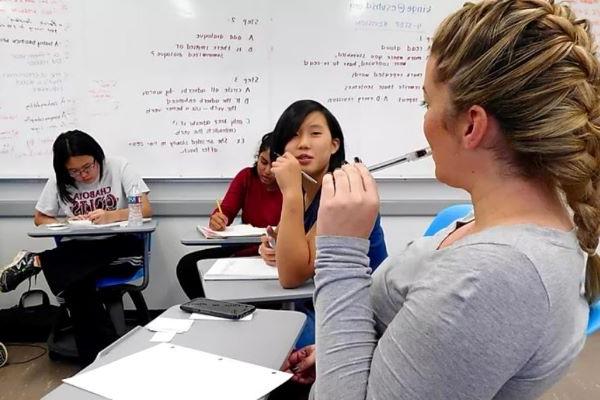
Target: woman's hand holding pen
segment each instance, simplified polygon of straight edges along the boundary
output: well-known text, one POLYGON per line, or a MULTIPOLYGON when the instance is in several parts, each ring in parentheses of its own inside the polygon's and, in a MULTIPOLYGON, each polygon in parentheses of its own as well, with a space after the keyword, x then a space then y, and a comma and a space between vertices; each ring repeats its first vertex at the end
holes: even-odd
POLYGON ((295 193, 302 190, 302 177, 301 173, 302 171, 298 161, 291 153, 287 152, 283 156, 279 156, 272 164, 271 171, 274 174, 281 192, 284 195, 291 193, 295 193))
POLYGON ((226 215, 221 212, 217 211, 211 215, 209 222, 209 228, 214 230, 217 231, 223 231, 226 227, 228 223, 228 219, 226 215))
POLYGON ((323 177, 322 190, 317 220, 317 235, 342 236, 368 238, 371 232, 379 210, 379 197, 375 181, 367 169, 363 164, 348 164, 323 177))

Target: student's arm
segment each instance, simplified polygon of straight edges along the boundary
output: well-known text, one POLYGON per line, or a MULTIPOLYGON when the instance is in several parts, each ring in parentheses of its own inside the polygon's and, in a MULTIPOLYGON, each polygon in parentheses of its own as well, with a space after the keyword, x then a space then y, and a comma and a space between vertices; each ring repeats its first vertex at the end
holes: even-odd
POLYGON ((387 274, 384 282, 373 288, 367 253, 369 221, 375 221, 379 201, 374 181, 363 166, 358 166, 362 176, 362 183, 353 166, 346 166, 347 177, 340 171, 335 172, 335 191, 330 175, 324 178, 317 227, 318 231, 314 302, 316 314, 316 333, 318 345, 316 352, 317 379, 314 393, 316 399, 342 398, 348 400, 379 399, 490 399, 496 396, 504 398, 533 398, 538 396, 536 384, 515 394, 502 386, 538 351, 541 336, 547 331, 550 304, 546 289, 535 267, 527 256, 510 246, 486 243, 469 244, 451 249, 445 249, 436 257, 422 257, 433 265, 425 266, 426 273, 411 285, 401 306, 394 305, 387 289, 396 287, 393 274, 387 274), (396 314, 380 338, 375 328, 377 317, 396 314))
MULTIPOLYGON (((127 207, 126 208, 108 211, 102 209, 98 209, 88 214, 88 218, 89 218, 95 223, 101 224, 128 220, 129 211, 127 207)), ((147 193, 141 193, 142 211, 142 215, 144 218, 148 218, 152 216, 153 212, 147 193)))
POLYGON ((279 157, 273 163, 272 170, 277 180, 283 199, 280 223, 277 230, 276 255, 276 265, 278 269, 280 285, 285 288, 293 288, 299 286, 314 274, 314 231, 304 234, 304 203, 303 199, 301 171, 298 161, 290 154, 286 153, 283 157, 279 157))
POLYGON ((283 201, 281 218, 277 233, 278 231, 276 246, 276 265, 278 269, 280 285, 285 288, 294 288, 299 286, 314 275, 315 241, 315 228, 311 229, 305 236, 304 229, 304 208, 301 190, 299 193, 294 193, 284 194, 283 201))
POLYGON ((36 204, 34 214, 34 224, 37 226, 44 224, 53 223, 57 223, 56 217, 59 213, 60 208, 58 200, 58 196, 59 196, 55 177, 53 176, 48 179, 36 204))
MULTIPOLYGON (((146 218, 151 217, 153 213, 148 194, 150 190, 141 177, 126 160, 117 158, 113 162, 120 162, 119 167, 120 169, 122 189, 126 197, 130 196, 136 187, 141 198, 142 208, 142 216, 146 218)), ((96 224, 103 224, 127 220, 129 215, 128 206, 121 209, 113 210, 96 209, 85 216, 96 224)))
MULTIPOLYGON (((546 328, 549 306, 547 295, 534 266, 525 255, 498 245, 484 244, 456 250, 437 260, 437 265, 408 292, 405 302, 380 338, 376 334, 369 273, 366 240, 346 237, 318 237, 317 242, 319 253, 316 269, 315 292, 316 327, 318 342, 316 361, 317 368, 316 399, 342 398, 347 400, 380 399, 492 399, 507 380, 532 357, 546 328)), ((526 396, 508 393, 501 398, 535 398, 535 392, 526 396)), ((377 307, 391 307, 379 301, 377 307)))
POLYGON ((147 193, 143 193, 141 196, 142 204, 142 215, 144 218, 148 218, 152 217, 153 214, 153 210, 147 193))
POLYGON ((37 210, 35 210, 34 217, 34 224, 37 226, 45 224, 56 223, 57 219, 54 217, 45 214, 37 210))

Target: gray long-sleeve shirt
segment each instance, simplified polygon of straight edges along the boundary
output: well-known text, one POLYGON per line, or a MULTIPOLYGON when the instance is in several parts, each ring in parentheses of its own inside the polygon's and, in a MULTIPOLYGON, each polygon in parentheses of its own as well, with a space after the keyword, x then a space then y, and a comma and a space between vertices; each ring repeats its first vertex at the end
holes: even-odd
POLYGON ((367 240, 343 237, 318 237, 314 300, 317 322, 317 379, 311 394, 318 399, 428 399, 534 399, 561 377, 583 346, 589 309, 581 291, 584 273, 584 257, 573 232, 563 232, 531 225, 503 226, 466 236, 444 249, 436 250, 441 241, 454 228, 454 224, 436 235, 413 242, 400 256, 388 258, 371 277, 366 254, 369 244, 367 240))

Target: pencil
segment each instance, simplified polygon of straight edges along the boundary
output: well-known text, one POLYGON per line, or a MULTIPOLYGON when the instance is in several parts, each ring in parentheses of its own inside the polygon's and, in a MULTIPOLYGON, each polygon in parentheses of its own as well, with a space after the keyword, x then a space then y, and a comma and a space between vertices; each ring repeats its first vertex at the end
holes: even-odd
POLYGON ((217 198, 216 202, 218 209, 221 214, 223 214, 222 208, 221 207, 220 202, 217 198))
MULTIPOLYGON (((303 171, 301 171, 301 173, 306 179, 315 184, 319 183, 312 177, 305 172, 303 171)), ((275 152, 274 154, 278 157, 282 157, 279 153, 275 152)))

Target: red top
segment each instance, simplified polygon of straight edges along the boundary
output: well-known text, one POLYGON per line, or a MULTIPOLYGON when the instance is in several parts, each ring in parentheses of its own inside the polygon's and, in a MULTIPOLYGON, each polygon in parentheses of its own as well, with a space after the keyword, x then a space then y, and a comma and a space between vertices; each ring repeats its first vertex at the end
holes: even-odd
MULTIPOLYGON (((221 203, 222 212, 227 216, 230 225, 241 209, 242 213, 241 218, 243 223, 258 227, 275 226, 279 223, 282 205, 282 195, 277 185, 274 190, 267 190, 267 187, 261 182, 259 176, 253 172, 254 167, 247 167, 240 171, 235 177, 230 184, 226 194, 221 203)), ((258 245, 252 245, 246 249, 235 252, 235 256, 257 255, 258 245)), ((219 210, 214 209, 213 214, 219 210)))

